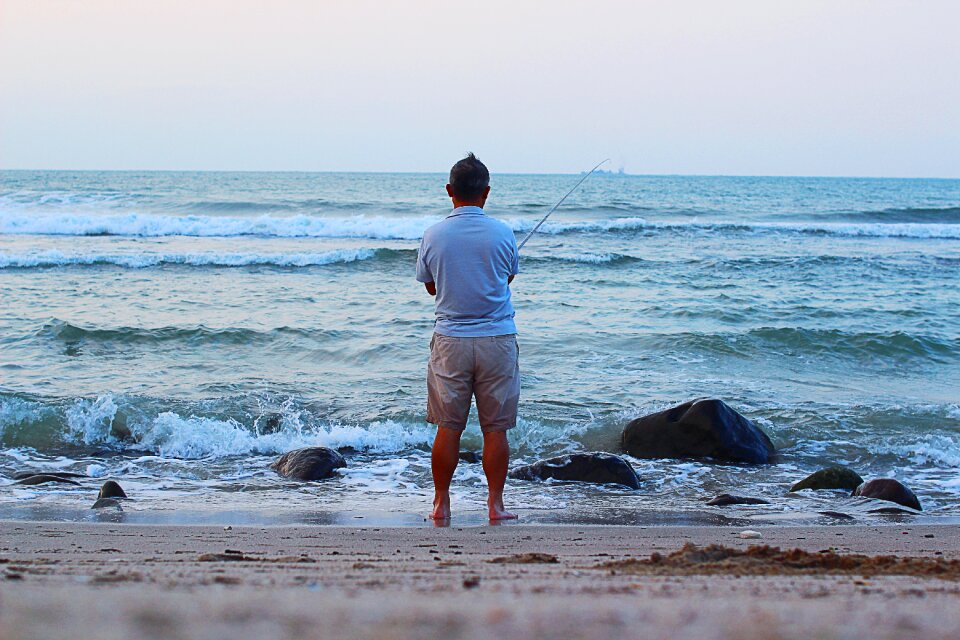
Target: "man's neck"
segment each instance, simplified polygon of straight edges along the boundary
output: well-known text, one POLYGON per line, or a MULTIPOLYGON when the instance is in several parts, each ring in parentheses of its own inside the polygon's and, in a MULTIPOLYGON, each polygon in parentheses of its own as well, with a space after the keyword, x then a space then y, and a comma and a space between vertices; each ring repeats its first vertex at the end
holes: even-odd
POLYGON ((485 203, 481 202, 466 202, 455 200, 453 202, 454 208, 469 207, 474 207, 482 209, 485 203))

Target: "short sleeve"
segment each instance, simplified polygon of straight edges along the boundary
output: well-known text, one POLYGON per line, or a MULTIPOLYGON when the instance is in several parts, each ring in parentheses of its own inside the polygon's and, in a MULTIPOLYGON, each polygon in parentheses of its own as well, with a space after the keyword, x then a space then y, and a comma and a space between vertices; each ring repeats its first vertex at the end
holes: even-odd
POLYGON ((422 242, 418 251, 416 270, 416 280, 423 283, 433 282, 434 278, 426 262, 425 249, 425 239, 421 241, 422 242))
POLYGON ((511 276, 519 274, 520 270, 519 265, 519 252, 516 241, 516 236, 512 233, 510 235, 511 239, 512 249, 510 272, 511 276))

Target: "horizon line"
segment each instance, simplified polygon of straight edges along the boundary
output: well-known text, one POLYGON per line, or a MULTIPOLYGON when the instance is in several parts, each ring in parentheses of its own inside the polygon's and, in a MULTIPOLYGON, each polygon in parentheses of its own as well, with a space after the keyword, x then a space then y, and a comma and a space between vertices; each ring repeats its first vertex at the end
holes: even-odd
MULTIPOLYGON (((234 173, 262 173, 321 174, 444 175, 447 171, 418 171, 396 170, 392 171, 374 170, 313 170, 291 169, 102 169, 1 168, 0 172, 51 172, 74 173, 234 173)), ((859 179, 882 180, 960 180, 960 175, 955 177, 939 176, 903 176, 869 175, 760 174, 684 173, 635 173, 607 170, 599 170, 594 173, 600 175, 634 177, 679 177, 702 178, 793 178, 816 179, 859 179)), ((518 176, 572 176, 583 175, 586 171, 577 172, 491 172, 491 175, 518 176)))

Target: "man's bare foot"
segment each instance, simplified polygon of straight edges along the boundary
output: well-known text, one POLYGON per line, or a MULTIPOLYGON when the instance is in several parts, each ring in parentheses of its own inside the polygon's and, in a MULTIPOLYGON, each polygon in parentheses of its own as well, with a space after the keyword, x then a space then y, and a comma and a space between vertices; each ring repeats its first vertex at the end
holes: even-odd
POLYGON ((502 500, 495 501, 488 502, 489 518, 492 521, 498 521, 503 520, 518 519, 518 515, 508 511, 504 507, 502 500))
POLYGON ((435 496, 433 511, 430 513, 430 518, 434 520, 447 520, 451 518, 450 499, 449 494, 441 495, 439 494, 435 496))

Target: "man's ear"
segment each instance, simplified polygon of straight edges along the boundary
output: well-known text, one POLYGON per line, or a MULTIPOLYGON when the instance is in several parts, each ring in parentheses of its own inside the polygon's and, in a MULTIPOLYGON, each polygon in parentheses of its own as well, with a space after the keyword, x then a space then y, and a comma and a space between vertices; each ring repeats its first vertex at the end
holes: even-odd
POLYGON ((490 192, 490 186, 487 186, 484 191, 481 198, 481 204, 485 204, 490 192))
POLYGON ((453 189, 451 184, 447 184, 446 187, 446 191, 449 197, 452 198, 454 197, 453 189))

